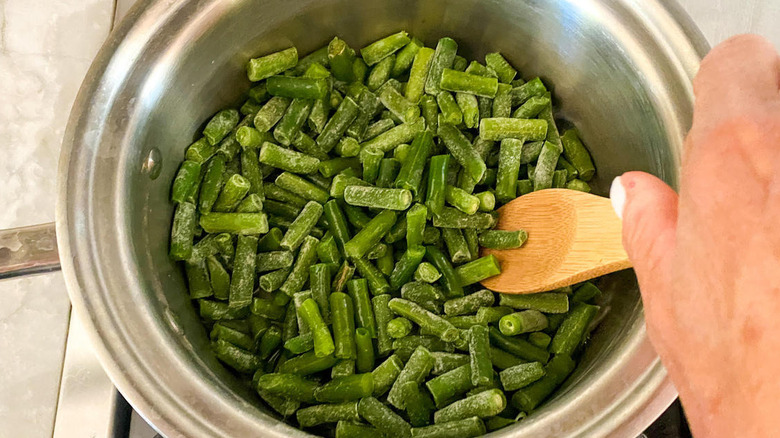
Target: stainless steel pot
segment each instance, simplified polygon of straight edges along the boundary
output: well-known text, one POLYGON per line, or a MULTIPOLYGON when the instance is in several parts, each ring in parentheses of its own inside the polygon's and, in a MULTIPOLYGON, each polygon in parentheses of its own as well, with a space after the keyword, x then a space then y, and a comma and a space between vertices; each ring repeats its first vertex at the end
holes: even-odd
MULTIPOLYGON (((683 139, 692 118, 692 78, 708 45, 687 17, 672 0, 399 0, 371 1, 349 0, 141 0, 111 36, 92 65, 73 108, 61 155, 57 231, 61 260, 73 304, 83 316, 103 364, 118 388, 136 409, 166 436, 210 437, 245 436, 305 436, 303 432, 279 422, 261 408, 255 396, 243 388, 209 353, 207 337, 187 296, 181 272, 166 256, 172 207, 168 200, 170 183, 185 148, 202 121, 218 109, 237 102, 248 86, 243 67, 249 57, 294 45, 304 54, 321 46, 337 34, 356 47, 403 28, 432 46, 440 36, 454 36, 466 57, 482 57, 486 51, 500 50, 527 77, 540 74, 553 88, 562 116, 576 123, 594 154, 598 169, 597 188, 603 193, 614 176, 631 169, 650 171, 676 186, 683 139)), ((553 400, 516 426, 497 431, 494 436, 532 437, 573 436, 635 436, 667 407, 676 394, 646 336, 640 299, 633 274, 623 271, 604 281, 611 310, 596 332, 580 366, 553 400)), ((0 234, 0 277, 56 269, 56 249, 51 228, 37 227, 0 234)))

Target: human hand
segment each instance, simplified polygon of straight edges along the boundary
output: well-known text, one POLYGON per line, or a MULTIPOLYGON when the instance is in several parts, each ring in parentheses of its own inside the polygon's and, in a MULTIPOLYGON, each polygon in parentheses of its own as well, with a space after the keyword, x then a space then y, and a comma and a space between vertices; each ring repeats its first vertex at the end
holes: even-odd
POLYGON ((644 303, 648 333, 680 395, 695 436, 761 437, 776 436, 780 430, 780 249, 780 58, 770 42, 758 36, 737 36, 719 45, 704 59, 694 83, 695 103, 693 126, 686 140, 679 196, 660 180, 643 172, 629 172, 614 181, 611 195, 617 211, 623 210, 623 242, 636 271, 644 303))

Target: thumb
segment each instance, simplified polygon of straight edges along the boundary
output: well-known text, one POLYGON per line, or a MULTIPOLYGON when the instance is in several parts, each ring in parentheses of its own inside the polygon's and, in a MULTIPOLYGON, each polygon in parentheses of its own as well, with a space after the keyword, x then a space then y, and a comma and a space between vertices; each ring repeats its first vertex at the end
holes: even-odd
POLYGON ((610 194, 614 208, 623 221, 623 244, 631 261, 634 266, 646 306, 654 293, 665 287, 665 283, 669 276, 675 242, 678 206, 678 196, 669 186, 655 176, 642 172, 627 172, 613 181, 610 194))

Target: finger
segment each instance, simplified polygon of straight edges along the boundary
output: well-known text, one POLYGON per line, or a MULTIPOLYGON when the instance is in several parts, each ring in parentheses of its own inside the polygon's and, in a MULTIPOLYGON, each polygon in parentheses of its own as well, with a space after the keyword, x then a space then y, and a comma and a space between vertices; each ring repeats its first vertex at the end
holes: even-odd
POLYGON ((623 220, 623 243, 630 259, 634 266, 648 313, 653 313, 654 304, 658 298, 653 295, 666 289, 665 283, 669 277, 671 256, 675 245, 675 236, 677 220, 677 194, 658 178, 643 172, 628 172, 614 180, 610 194, 617 211, 623 220), (624 200, 623 205, 619 205, 621 196, 624 200))
POLYGON ((757 35, 740 35, 731 38, 715 47, 703 60, 694 82, 694 91, 696 98, 694 119, 717 119, 724 114, 728 115, 742 113, 746 109, 765 102, 778 100, 780 85, 780 57, 771 42, 757 35))

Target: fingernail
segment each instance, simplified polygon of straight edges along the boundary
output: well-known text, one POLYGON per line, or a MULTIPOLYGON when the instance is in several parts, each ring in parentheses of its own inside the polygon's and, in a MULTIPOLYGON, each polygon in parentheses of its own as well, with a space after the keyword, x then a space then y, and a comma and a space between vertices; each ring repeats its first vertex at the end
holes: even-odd
POLYGON ((624 207, 625 207, 626 195, 625 189, 622 183, 620 175, 613 180, 611 185, 610 192, 610 197, 612 205, 618 217, 622 220, 624 207))

